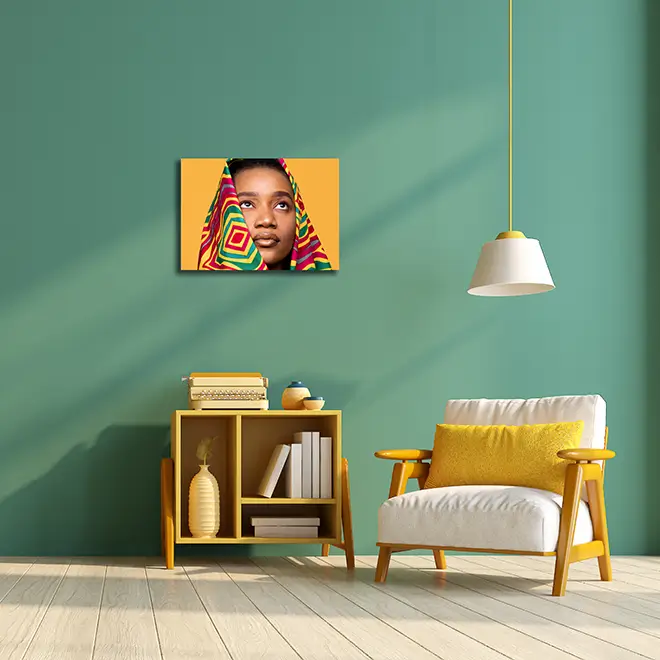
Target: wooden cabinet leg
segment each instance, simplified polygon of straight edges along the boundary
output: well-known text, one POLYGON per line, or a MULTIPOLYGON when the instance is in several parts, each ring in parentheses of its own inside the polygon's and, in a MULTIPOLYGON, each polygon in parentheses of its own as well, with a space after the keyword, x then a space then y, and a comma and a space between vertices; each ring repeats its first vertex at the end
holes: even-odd
MULTIPOLYGON (((341 521, 343 533, 343 541, 335 546, 345 551, 347 569, 352 571, 355 567, 354 542, 353 538, 352 517, 350 499, 350 489, 348 469, 348 462, 346 458, 342 458, 341 469, 341 521)), ((325 557, 329 556, 330 544, 322 544, 322 556, 325 557)))
POLYGON ((160 527, 161 549, 161 556, 165 557, 165 527, 163 505, 163 492, 162 475, 161 477, 161 506, 160 527))
POLYGON ((174 463, 171 458, 163 458, 161 461, 161 541, 165 558, 166 569, 174 569, 174 528, 173 505, 174 463))
POLYGON ((346 556, 347 569, 351 570, 355 569, 354 541, 353 538, 352 517, 350 497, 350 488, 348 468, 348 462, 346 458, 342 458, 342 523, 344 539, 344 548, 346 556))

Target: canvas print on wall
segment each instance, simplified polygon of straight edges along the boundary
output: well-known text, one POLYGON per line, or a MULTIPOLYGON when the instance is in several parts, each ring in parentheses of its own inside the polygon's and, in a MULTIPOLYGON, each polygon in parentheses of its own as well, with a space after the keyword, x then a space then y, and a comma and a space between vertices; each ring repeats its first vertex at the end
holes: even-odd
POLYGON ((339 159, 311 158, 307 159, 263 158, 181 158, 181 270, 228 271, 260 271, 277 270, 292 271, 339 270, 339 159))

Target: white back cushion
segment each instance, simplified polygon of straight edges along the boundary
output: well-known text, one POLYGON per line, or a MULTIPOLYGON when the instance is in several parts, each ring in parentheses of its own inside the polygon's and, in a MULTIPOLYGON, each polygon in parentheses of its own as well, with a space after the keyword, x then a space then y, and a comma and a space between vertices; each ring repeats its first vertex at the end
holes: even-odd
POLYGON ((603 448, 605 443, 606 407, 604 399, 599 395, 579 395, 575 396, 559 396, 530 399, 481 399, 451 400, 447 402, 444 418, 445 424, 472 425, 524 425, 584 420, 584 428, 580 446, 584 448, 603 448))

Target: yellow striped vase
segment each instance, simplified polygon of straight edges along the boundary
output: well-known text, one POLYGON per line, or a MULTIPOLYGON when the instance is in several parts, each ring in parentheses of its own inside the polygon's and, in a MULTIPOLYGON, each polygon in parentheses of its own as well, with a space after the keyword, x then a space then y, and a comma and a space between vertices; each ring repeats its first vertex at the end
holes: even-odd
POLYGON ((192 478, 189 490, 189 527, 193 538, 211 538, 217 535, 220 525, 220 513, 219 490, 217 480, 209 470, 207 463, 199 466, 199 472, 192 478))

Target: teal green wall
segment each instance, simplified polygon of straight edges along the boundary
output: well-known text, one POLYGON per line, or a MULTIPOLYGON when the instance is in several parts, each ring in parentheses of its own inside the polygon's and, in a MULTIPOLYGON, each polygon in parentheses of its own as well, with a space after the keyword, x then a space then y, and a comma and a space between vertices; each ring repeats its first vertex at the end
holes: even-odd
POLYGON ((274 404, 287 381, 300 378, 344 413, 344 446, 351 468, 357 552, 374 553, 379 505, 387 494, 390 467, 372 457, 377 448, 429 446, 448 397, 530 397, 568 393, 601 393, 608 402, 611 445, 619 454, 606 473, 612 550, 616 553, 659 552, 657 464, 655 312, 658 278, 648 223, 657 158, 658 129, 646 123, 654 91, 646 34, 650 17, 642 0, 530 0, 515 3, 514 64, 514 225, 542 242, 558 288, 550 294, 516 299, 473 299, 465 291, 482 244, 507 224, 507 2, 503 0, 430 0, 194 2, 34 3, 3 4, 0 15, 2 198, 0 354, 0 554, 155 554, 159 552, 159 458, 168 452, 169 414, 187 403, 180 377, 192 370, 259 370, 271 377, 274 404), (178 159, 230 155, 341 158, 341 271, 324 277, 210 275, 178 272, 178 159))

